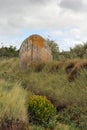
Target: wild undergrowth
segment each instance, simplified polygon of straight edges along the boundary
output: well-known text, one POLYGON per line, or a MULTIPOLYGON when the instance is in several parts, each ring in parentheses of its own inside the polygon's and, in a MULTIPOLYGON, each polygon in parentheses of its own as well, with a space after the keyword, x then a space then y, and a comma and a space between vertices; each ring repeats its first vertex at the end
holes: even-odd
MULTIPOLYGON (((2 61, 0 63, 0 79, 3 79, 10 82, 10 84, 14 82, 16 82, 20 83, 22 87, 33 92, 33 93, 41 95, 44 95, 53 102, 55 106, 65 106, 73 104, 78 104, 78 105, 87 103, 86 102, 87 96, 87 79, 86 81, 87 76, 87 72, 86 68, 80 70, 78 75, 75 79, 74 81, 69 81, 68 76, 69 76, 71 72, 68 75, 66 72, 66 67, 71 61, 64 62, 60 62, 44 63, 44 65, 40 64, 35 65, 35 68, 31 66, 26 70, 22 70, 19 65, 19 60, 16 58, 12 58, 10 59, 2 59, 2 61), (79 94, 78 92, 79 89, 79 94)), ((75 65, 78 61, 74 60, 73 62, 75 65)))
POLYGON ((27 93, 26 90, 25 91, 22 87, 21 88, 19 84, 15 83, 16 84, 8 82, 4 80, 0 80, 0 123, 7 122, 5 121, 10 121, 14 120, 15 121, 19 120, 20 121, 27 122, 27 111, 25 102, 26 102, 27 93))
MULTIPOLYGON (((9 116, 10 111, 12 111, 12 114, 10 114, 11 115, 15 118, 22 118, 20 114, 20 111, 24 111, 21 113, 25 113, 24 115, 26 115, 26 112, 24 105, 26 94, 28 91, 34 94, 46 96, 54 105, 57 108, 58 112, 58 121, 69 124, 73 122, 78 127, 82 130, 86 130, 86 126, 85 122, 84 125, 82 120, 83 120, 87 121, 87 87, 87 60, 85 59, 80 59, 68 60, 60 62, 56 61, 49 63, 33 63, 35 64, 29 66, 26 70, 20 68, 20 63, 18 58, 12 58, 6 59, 2 58, 4 59, 0 59, 0 91, 1 97, 0 95, 1 102, 6 102, 4 103, 8 105, 7 106, 3 108, 5 114, 5 109, 9 108, 8 113, 9 116), (73 110, 73 114, 74 113, 79 110, 82 113, 78 118, 79 121, 75 121, 75 115, 74 118, 74 122, 72 119, 72 116, 71 114, 73 110), (71 105, 72 110, 71 112, 69 109, 71 105), (10 103, 6 99, 10 100, 11 99, 10 103), (11 110, 9 106, 11 105, 12 102, 11 110), (19 98, 19 102, 17 102, 18 97, 19 98), (16 102, 20 104, 16 105, 16 102), (70 114, 71 116, 71 117, 68 117, 70 114)), ((1 116, 0 120, 4 118, 4 116, 2 110, 2 106, 1 104, 0 111, 2 116, 1 116)), ((26 118, 26 116, 23 116, 23 118, 26 118)), ((78 113, 79 112, 75 113, 78 114, 78 113)))

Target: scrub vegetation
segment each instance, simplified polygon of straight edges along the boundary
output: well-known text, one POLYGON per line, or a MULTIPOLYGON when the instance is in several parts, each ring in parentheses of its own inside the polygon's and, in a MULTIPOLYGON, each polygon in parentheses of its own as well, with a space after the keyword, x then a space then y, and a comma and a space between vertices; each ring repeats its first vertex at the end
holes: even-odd
MULTIPOLYGON (((35 62, 30 65, 27 69, 21 69, 20 66, 20 59, 16 56, 9 57, 5 56, 1 56, 0 59, 0 127, 4 124, 11 122, 22 122, 24 123, 27 130, 44 130, 46 129, 51 130, 49 129, 58 130, 87 130, 87 64, 86 53, 82 56, 76 55, 75 52, 73 58, 71 58, 66 56, 66 52, 58 52, 58 56, 54 56, 60 59, 54 59, 54 61, 49 63, 45 62, 35 62)), ((71 49, 72 52, 76 51, 77 53, 77 49, 71 49)))

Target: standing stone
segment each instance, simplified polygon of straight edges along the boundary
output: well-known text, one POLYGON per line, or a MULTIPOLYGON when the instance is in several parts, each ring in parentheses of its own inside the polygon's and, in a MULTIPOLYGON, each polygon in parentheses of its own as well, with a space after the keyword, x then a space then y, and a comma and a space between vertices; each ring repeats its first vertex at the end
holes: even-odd
POLYGON ((47 45, 47 41, 42 37, 39 35, 36 34, 32 35, 25 39, 22 44, 20 48, 19 54, 20 58, 20 64, 22 68, 27 68, 29 65, 30 64, 33 62, 37 61, 41 61, 46 62, 47 60, 47 62, 52 60, 52 55, 51 50, 48 44, 47 45))

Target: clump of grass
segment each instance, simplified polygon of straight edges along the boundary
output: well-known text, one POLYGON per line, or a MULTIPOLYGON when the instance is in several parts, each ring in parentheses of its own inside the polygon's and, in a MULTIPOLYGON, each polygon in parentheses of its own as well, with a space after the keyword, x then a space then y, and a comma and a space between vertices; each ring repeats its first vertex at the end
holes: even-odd
POLYGON ((43 72, 48 73, 53 73, 58 72, 61 67, 62 69, 63 63, 61 62, 54 61, 52 62, 46 63, 45 67, 43 68, 43 72))
POLYGON ((25 89, 24 91, 23 87, 22 89, 19 84, 13 84, 15 85, 11 88, 13 89, 10 89, 9 91, 8 86, 11 86, 9 85, 8 84, 7 89, 5 85, 6 90, 5 88, 4 90, 2 85, 1 87, 2 83, 4 86, 4 84, 6 85, 6 81, 3 80, 1 83, 0 81, 0 123, 4 122, 6 120, 19 120, 25 122, 27 122, 27 114, 26 105, 25 107, 27 93, 25 89))
POLYGON ((86 130, 87 128, 87 109, 85 105, 85 107, 81 106, 82 107, 74 106, 68 106, 68 107, 64 109, 59 113, 58 114, 58 121, 69 124, 72 124, 73 123, 78 129, 83 130, 83 129, 86 130))
POLYGON ((28 68, 33 71, 36 72, 41 72, 46 64, 45 62, 38 61, 36 62, 32 62, 29 66, 28 68))
POLYGON ((1 69, 5 71, 6 71, 12 68, 16 67, 17 70, 17 66, 19 63, 19 59, 17 58, 2 58, 4 59, 0 59, 1 60, 0 63, 0 71, 1 69))

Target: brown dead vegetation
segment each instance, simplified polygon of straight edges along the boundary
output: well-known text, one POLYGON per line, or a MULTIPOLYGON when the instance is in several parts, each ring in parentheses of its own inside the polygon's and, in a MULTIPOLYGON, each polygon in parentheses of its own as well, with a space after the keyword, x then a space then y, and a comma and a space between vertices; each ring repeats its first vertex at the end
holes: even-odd
POLYGON ((24 130, 25 128, 25 123, 21 122, 7 122, 9 123, 5 122, 0 126, 0 130, 24 130))
POLYGON ((74 79, 77 78, 77 77, 80 73, 81 69, 87 69, 87 60, 83 60, 83 61, 76 62, 72 62, 67 65, 65 69, 65 70, 68 75, 69 82, 70 81, 76 80, 74 79))

